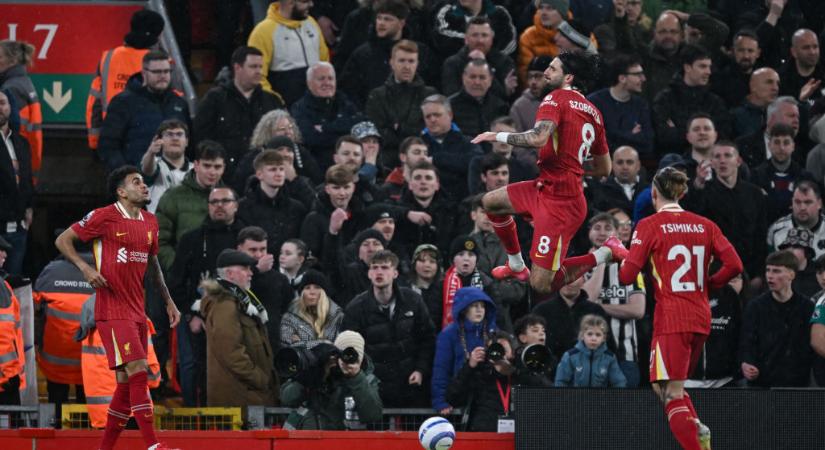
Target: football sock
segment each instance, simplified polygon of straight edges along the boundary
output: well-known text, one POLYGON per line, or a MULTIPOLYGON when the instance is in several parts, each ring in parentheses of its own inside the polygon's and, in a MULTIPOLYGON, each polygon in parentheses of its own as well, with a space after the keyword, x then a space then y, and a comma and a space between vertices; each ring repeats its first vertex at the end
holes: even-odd
POLYGON ((99 449, 104 450, 112 450, 121 432, 128 422, 130 413, 130 391, 128 383, 117 383, 116 388, 109 406, 103 439, 99 449))
POLYGON ((518 238, 516 225, 512 215, 495 215, 487 214, 492 223, 494 231, 499 238, 508 256, 509 268, 515 272, 519 272, 523 270, 525 265, 521 254, 521 250, 518 238))
POLYGON ((666 410, 670 427, 672 433, 684 450, 701 450, 701 446, 699 442, 697 425, 684 399, 674 399, 667 403, 666 410))
POLYGON ((153 406, 149 395, 148 386, 148 376, 146 371, 140 371, 129 376, 129 387, 131 403, 131 411, 138 425, 146 445, 150 446, 158 443, 153 426, 153 406))
POLYGON ((595 254, 592 253, 565 259, 562 263, 562 266, 556 273, 551 284, 551 291, 558 291, 561 287, 574 281, 597 265, 597 260, 595 254))
POLYGON ((699 420, 698 415, 693 405, 690 397, 686 391, 683 395, 683 399, 685 402, 692 416, 697 420, 699 420))

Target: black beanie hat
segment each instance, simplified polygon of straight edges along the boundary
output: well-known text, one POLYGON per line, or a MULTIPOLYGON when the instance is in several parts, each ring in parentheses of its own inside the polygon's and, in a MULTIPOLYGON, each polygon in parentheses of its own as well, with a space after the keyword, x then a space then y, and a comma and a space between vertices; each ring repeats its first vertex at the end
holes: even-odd
POLYGON ((160 14, 154 11, 145 9, 135 12, 132 16, 130 24, 131 30, 123 37, 126 44, 132 47, 140 49, 145 49, 153 46, 158 42, 158 38, 164 28, 164 19, 160 14))

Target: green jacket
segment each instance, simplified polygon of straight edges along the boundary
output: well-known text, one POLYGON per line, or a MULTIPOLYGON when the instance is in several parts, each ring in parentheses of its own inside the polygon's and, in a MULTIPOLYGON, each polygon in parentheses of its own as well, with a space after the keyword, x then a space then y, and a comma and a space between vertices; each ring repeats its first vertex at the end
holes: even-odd
POLYGON ((196 182, 194 170, 190 170, 180 185, 166 191, 159 201, 156 213, 159 229, 158 239, 159 243, 159 260, 163 269, 167 271, 171 268, 175 255, 177 244, 183 234, 200 226, 208 214, 208 198, 212 187, 202 187, 196 182))
POLYGON ((282 406, 297 408, 287 419, 287 425, 298 429, 345 430, 345 397, 353 397, 360 422, 364 424, 381 421, 383 404, 379 395, 379 380, 373 373, 373 367, 371 362, 368 358, 360 373, 353 378, 347 378, 340 375, 331 377, 320 389, 310 391, 299 382, 293 379, 288 381, 281 386, 280 397, 282 406))

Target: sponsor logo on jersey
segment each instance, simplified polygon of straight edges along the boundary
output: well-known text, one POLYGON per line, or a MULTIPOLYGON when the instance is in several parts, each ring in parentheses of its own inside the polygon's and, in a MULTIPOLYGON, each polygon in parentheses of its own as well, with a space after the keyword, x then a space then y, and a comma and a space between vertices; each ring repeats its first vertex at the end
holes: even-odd
POLYGON ((124 236, 128 234, 128 232, 117 232, 115 233, 116 237, 120 237, 124 236))
POLYGON ((552 99, 552 94, 548 94, 544 99, 541 104, 540 106, 548 105, 551 106, 556 107, 559 105, 554 101, 552 99))
POLYGON ((123 247, 122 247, 118 249, 116 259, 118 263, 126 263, 128 259, 127 252, 127 250, 123 247))
POLYGON ((124 247, 120 247, 117 252, 116 261, 119 263, 135 262, 138 263, 147 263, 149 254, 146 252, 133 251, 129 252, 124 247))
POLYGON ((611 286, 607 288, 602 288, 600 294, 600 298, 608 298, 613 299, 611 298, 621 299, 627 297, 627 289, 623 286, 611 286))
POLYGON ((640 245, 642 244, 642 240, 640 239, 638 239, 637 234, 638 233, 635 229, 632 235, 631 244, 632 245, 640 245))

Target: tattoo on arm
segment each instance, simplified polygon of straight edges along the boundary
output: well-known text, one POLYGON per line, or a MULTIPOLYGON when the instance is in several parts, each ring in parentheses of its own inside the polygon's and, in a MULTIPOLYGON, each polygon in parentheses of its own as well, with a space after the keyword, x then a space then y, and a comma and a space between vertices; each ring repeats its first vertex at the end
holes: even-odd
POLYGON ((543 120, 536 123, 532 129, 521 133, 513 133, 508 137, 507 142, 508 144, 521 147, 532 147, 539 148, 545 145, 549 137, 556 130, 556 125, 554 122, 547 120, 543 120))
POLYGON ((157 256, 149 256, 148 274, 153 284, 164 300, 171 297, 167 288, 159 261, 157 256))

